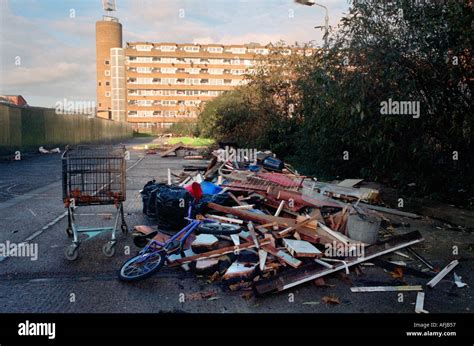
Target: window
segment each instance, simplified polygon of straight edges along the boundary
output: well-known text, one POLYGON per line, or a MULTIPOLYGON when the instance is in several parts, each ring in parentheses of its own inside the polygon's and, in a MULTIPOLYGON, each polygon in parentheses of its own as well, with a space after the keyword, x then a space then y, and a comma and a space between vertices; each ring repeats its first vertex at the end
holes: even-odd
POLYGON ((101 86, 101 82, 99 80, 98 85, 99 86, 101 86))
POLYGON ((209 69, 209 73, 213 75, 217 75, 222 74, 224 70, 222 69, 216 69, 212 68, 214 69, 209 69))
POLYGON ((111 84, 108 82, 106 82, 106 86, 109 86, 111 84))
POLYGON ((108 91, 106 91, 105 94, 106 97, 110 97, 110 92, 108 91))
POLYGON ((137 84, 151 84, 153 80, 152 78, 137 78, 137 84))
POLYGON ((152 100, 137 100, 136 103, 137 105, 142 106, 148 107, 152 106, 153 102, 152 100))
POLYGON ((208 47, 207 50, 209 53, 221 53, 223 52, 223 48, 221 47, 208 47))
POLYGON ((136 45, 136 50, 139 51, 151 51, 152 47, 151 45, 136 45))
POLYGON ((234 54, 245 54, 246 50, 246 48, 236 48, 234 47, 229 50, 234 54))
POLYGON ((199 52, 200 48, 199 50, 199 46, 185 46, 184 49, 186 52, 199 52))
POLYGON ((191 74, 199 74, 200 70, 199 68, 186 68, 186 72, 190 73, 191 74))
POLYGON ((109 60, 105 60, 105 64, 108 65, 109 65, 109 60))
POLYGON ((221 85, 223 84, 223 80, 221 79, 210 79, 210 85, 221 85))
POLYGON ((137 63, 148 63, 153 61, 153 58, 151 57, 137 57, 136 60, 137 63))
POLYGON ((104 72, 105 76, 110 76, 110 70, 105 70, 104 72))
POLYGON ((160 46, 161 51, 164 52, 172 52, 176 51, 176 46, 169 46, 164 45, 160 46))
POLYGON ((162 78, 161 80, 161 84, 175 84, 176 82, 176 78, 162 78))
POLYGON ((189 85, 199 84, 200 83, 200 79, 198 78, 190 78, 186 79, 186 84, 189 85))
POLYGON ((176 73, 176 68, 161 68, 161 73, 166 74, 172 74, 176 73))
POLYGON ((176 58, 161 58, 161 62, 164 63, 175 63, 177 62, 176 58))
POLYGON ((137 67, 137 72, 140 73, 151 73, 151 68, 149 67, 137 67))
POLYGON ((153 115, 153 111, 138 111, 137 114, 137 116, 142 117, 152 117, 153 115))
POLYGON ((255 52, 258 54, 264 54, 264 55, 268 54, 269 50, 268 52, 268 49, 262 48, 257 48, 259 49, 255 49, 255 52))

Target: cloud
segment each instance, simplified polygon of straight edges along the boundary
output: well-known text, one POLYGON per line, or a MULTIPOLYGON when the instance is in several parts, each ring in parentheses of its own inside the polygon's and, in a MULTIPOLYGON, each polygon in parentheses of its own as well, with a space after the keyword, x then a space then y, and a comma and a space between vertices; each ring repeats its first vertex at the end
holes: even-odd
MULTIPOLYGON (((95 22, 101 19, 100 1, 70 0, 66 2, 60 0, 38 1, 31 0, 15 1, 0 0, 0 93, 24 95, 32 105, 51 106, 58 100, 65 98, 79 100, 95 100, 96 81, 95 68, 95 22), (69 17, 70 7, 76 9, 76 18, 69 17), (18 56, 21 61, 21 65, 15 65, 18 56)), ((324 11, 320 8, 298 5, 291 0, 119 0, 116 14, 123 25, 124 41, 174 42, 236 44, 255 42, 265 44, 282 40, 290 44, 296 41, 300 43, 311 41, 322 42, 322 31, 313 28, 324 23, 324 11)), ((342 13, 348 9, 347 0, 319 0, 330 9, 330 24, 336 26, 342 13)))

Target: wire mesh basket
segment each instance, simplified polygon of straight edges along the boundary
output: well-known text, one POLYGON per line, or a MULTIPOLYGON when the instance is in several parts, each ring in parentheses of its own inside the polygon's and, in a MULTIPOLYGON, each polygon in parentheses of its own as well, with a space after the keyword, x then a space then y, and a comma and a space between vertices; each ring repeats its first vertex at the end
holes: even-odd
POLYGON ((84 145, 81 145, 67 148, 62 157, 62 166, 63 200, 67 207, 71 201, 77 206, 84 205, 100 205, 115 204, 125 201, 126 197, 126 167, 125 156, 126 150, 124 146, 118 146, 104 145, 100 146, 84 145))

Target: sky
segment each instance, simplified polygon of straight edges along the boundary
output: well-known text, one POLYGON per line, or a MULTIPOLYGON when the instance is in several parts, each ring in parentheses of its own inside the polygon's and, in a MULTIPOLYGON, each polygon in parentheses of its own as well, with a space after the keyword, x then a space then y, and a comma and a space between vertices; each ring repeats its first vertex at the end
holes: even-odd
MULTIPOLYGON (((95 102, 95 24, 104 14, 101 0, 0 0, 0 94, 22 94, 31 106, 54 107, 59 100, 95 102)), ((312 41, 317 45, 322 45, 322 31, 313 27, 324 24, 324 10, 316 6, 305 6, 290 0, 117 0, 117 11, 113 14, 122 22, 124 43, 140 41, 157 42, 242 44, 252 42, 265 44, 282 40, 290 44, 297 42, 304 43, 312 41)), ((330 25, 335 28, 344 14, 348 12, 349 0, 318 0, 320 4, 328 6, 330 25)))

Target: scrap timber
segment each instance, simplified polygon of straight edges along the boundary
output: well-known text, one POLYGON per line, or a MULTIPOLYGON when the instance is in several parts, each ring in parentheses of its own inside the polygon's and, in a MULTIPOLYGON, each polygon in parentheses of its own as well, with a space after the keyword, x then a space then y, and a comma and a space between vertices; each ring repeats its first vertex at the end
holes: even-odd
MULTIPOLYGON (((398 267, 403 266, 404 273, 429 281, 428 287, 434 287, 458 262, 453 262, 436 276, 432 265, 411 247, 423 241, 423 236, 417 231, 401 234, 381 222, 392 224, 389 215, 418 218, 418 215, 374 204, 381 202, 378 190, 365 188, 362 179, 347 179, 337 184, 320 182, 313 178, 301 175, 287 165, 280 165, 280 170, 268 169, 257 154, 257 161, 222 162, 215 153, 208 162, 195 163, 187 170, 178 174, 169 172, 168 179, 175 178, 173 189, 181 189, 186 193, 194 192, 197 183, 207 191, 196 215, 197 219, 207 219, 239 226, 238 233, 233 234, 193 235, 184 245, 182 251, 168 258, 167 266, 193 271, 198 275, 208 275, 212 282, 221 281, 229 285, 230 290, 251 289, 258 296, 279 292, 310 282, 319 281, 334 273, 345 271, 346 275, 353 269, 360 276, 364 265, 376 266, 386 270, 391 281, 368 286, 352 287, 351 292, 388 292, 411 291, 421 292, 422 286, 405 282, 394 284, 392 278, 404 276, 398 267), (428 268, 423 271, 411 268, 403 262, 381 257, 388 254, 400 254, 401 248, 410 253, 404 257, 422 262, 428 268)), ((135 231, 146 235, 152 231, 148 226, 137 226, 135 231)), ((160 232, 153 234, 154 238, 165 242, 170 237, 160 232)), ((163 154, 172 156, 182 145, 178 144, 163 154)), ((422 311, 422 302, 420 297, 417 310, 422 311)), ((260 157, 269 157, 268 152, 260 157)))

